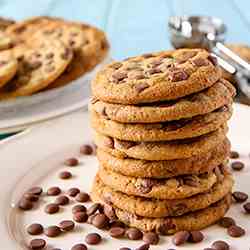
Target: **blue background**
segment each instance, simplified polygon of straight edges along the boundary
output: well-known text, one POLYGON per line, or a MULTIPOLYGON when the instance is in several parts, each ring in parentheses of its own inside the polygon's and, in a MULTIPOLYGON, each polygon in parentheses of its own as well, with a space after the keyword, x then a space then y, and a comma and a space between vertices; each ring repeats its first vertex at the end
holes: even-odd
POLYGON ((64 17, 68 19, 76 20, 86 22, 94 25, 106 31, 112 47, 112 57, 118 59, 146 52, 155 51, 171 47, 168 37, 167 22, 170 15, 210 15, 217 16, 223 19, 228 27, 227 41, 238 43, 246 43, 250 44, 250 0, 0 0, 0 16, 11 17, 18 20, 35 15, 48 15, 64 17))

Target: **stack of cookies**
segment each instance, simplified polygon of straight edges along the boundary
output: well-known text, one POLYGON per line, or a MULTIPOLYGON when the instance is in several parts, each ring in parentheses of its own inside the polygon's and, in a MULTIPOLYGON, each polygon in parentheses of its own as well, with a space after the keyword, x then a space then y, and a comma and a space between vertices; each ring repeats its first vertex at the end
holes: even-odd
POLYGON ((138 228, 143 231, 152 231, 162 234, 172 234, 181 230, 197 230, 207 227, 223 217, 230 205, 233 180, 226 166, 230 150, 230 143, 226 136, 228 130, 227 123, 232 114, 232 101, 235 94, 234 87, 228 82, 221 78, 221 73, 216 61, 207 51, 199 49, 183 49, 174 51, 167 51, 135 57, 119 62, 115 62, 102 69, 96 76, 92 83, 93 98, 90 106, 92 126, 95 130, 94 139, 97 146, 97 155, 100 166, 92 187, 92 200, 104 204, 104 211, 114 219, 118 219, 129 226, 138 228))

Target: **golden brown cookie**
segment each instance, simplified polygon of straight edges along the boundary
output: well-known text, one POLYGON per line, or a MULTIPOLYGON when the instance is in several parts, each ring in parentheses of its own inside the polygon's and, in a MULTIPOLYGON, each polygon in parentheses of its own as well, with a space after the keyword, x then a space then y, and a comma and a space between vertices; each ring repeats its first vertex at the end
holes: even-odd
POLYGON ((93 98, 89 108, 93 110, 99 114, 114 121, 117 121, 123 123, 155 123, 159 122, 176 120, 193 117, 195 116, 209 113, 219 108, 232 102, 232 98, 234 97, 236 93, 235 89, 232 84, 225 80, 221 79, 211 87, 198 93, 188 96, 182 98, 178 100, 167 102, 147 104, 137 105, 131 105, 113 104, 101 101, 93 98))
POLYGON ((137 196, 131 196, 121 192, 113 190, 113 189, 103 183, 98 176, 96 176, 91 193, 95 196, 99 197, 103 202, 136 215, 146 217, 156 218, 170 216, 180 216, 189 212, 193 212, 197 210, 203 209, 217 202, 223 198, 227 194, 232 191, 233 181, 231 174, 226 174, 222 181, 216 183, 208 192, 192 196, 188 198, 172 200, 167 200, 142 198, 137 196))
POLYGON ((182 49, 174 51, 166 51, 138 56, 119 62, 115 62, 103 68, 96 76, 92 83, 92 95, 105 102, 127 104, 149 103, 159 101, 173 100, 202 90, 213 85, 221 77, 221 73, 214 58, 205 50, 197 49, 182 49))
POLYGON ((117 157, 124 158, 128 157, 137 159, 157 161, 158 160, 169 160, 187 158, 203 154, 209 151, 225 140, 227 130, 227 127, 222 127, 215 131, 205 135, 199 137, 180 140, 173 141, 153 142, 135 142, 129 141, 119 140, 115 138, 103 135, 97 132, 94 133, 94 141, 96 145, 105 151, 117 157))
POLYGON ((190 158, 173 160, 157 161, 138 160, 131 158, 127 158, 123 159, 115 157, 111 154, 106 152, 99 148, 97 150, 97 157, 100 165, 107 169, 124 175, 136 177, 147 178, 168 178, 180 175, 203 174, 201 173, 210 172, 217 166, 226 161, 229 155, 230 149, 230 143, 228 138, 221 143, 207 152, 190 158))
MULTIPOLYGON (((160 234, 165 235, 173 234, 179 231, 185 230, 190 231, 200 230, 209 226, 215 223, 225 215, 229 208, 231 204, 231 193, 229 193, 221 200, 204 209, 193 212, 177 217, 150 218, 146 217, 142 217, 125 211, 115 207, 113 209, 118 219, 123 222, 127 225, 131 227, 135 227, 145 232, 152 231, 156 232, 160 234)), ((98 197, 92 196, 92 200, 95 202, 102 202, 98 197)))
POLYGON ((5 50, 10 48, 14 45, 13 44, 11 37, 6 34, 0 30, 0 51, 3 50, 5 50))
POLYGON ((218 129, 229 120, 232 114, 232 109, 231 105, 226 105, 222 107, 207 114, 203 115, 199 115, 191 118, 181 119, 177 121, 173 121, 158 123, 148 124, 123 123, 113 121, 104 116, 100 115, 94 111, 92 111, 91 116, 91 124, 94 129, 100 133, 109 136, 122 140, 135 141, 165 141, 197 137, 204 134, 214 131, 218 129))
POLYGON ((14 78, 10 81, 1 89, 0 94, 0 99, 7 99, 22 96, 30 95, 46 87, 59 77, 66 68, 70 62, 72 58, 72 51, 68 48, 61 42, 58 40, 47 40, 38 47, 34 47, 32 48, 24 46, 16 47, 14 49, 14 54, 18 61, 18 69, 17 73, 14 78))
POLYGON ((117 191, 123 192, 128 195, 140 196, 143 197, 161 199, 167 199, 171 200, 187 198, 197 194, 206 192, 210 190, 211 188, 218 180, 217 176, 215 172, 206 173, 198 175, 190 175, 174 177, 166 179, 139 178, 122 175, 103 168, 100 166, 98 174, 103 183, 117 191))
POLYGON ((10 26, 15 24, 15 21, 12 19, 6 18, 4 17, 0 17, 0 31, 5 31, 9 26, 10 28, 10 26))

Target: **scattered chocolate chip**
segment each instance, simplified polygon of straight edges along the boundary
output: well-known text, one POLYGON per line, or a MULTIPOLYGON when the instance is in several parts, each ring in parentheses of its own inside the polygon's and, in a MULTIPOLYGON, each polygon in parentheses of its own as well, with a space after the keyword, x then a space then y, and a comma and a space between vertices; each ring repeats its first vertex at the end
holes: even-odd
POLYGON ((139 229, 135 228, 129 228, 128 230, 127 228, 126 235, 127 237, 132 240, 137 240, 142 239, 143 235, 141 231, 139 229))
POLYGON ((119 238, 123 237, 125 233, 125 229, 121 227, 112 227, 109 231, 110 236, 115 238, 119 238))
POLYGON ((143 194, 145 194, 151 192, 151 191, 153 187, 156 183, 156 181, 149 178, 144 178, 141 182, 137 187, 138 191, 142 193, 143 194))
POLYGON ((135 249, 136 250, 149 250, 150 246, 149 244, 144 244, 135 249))
POLYGON ((115 148, 116 148, 120 149, 118 148, 125 149, 123 148, 128 149, 129 149, 134 146, 138 144, 136 142, 128 141, 120 140, 116 139, 115 142, 115 148))
POLYGON ((26 193, 36 195, 41 195, 43 191, 41 187, 33 187, 29 189, 29 191, 28 189, 26 193))
POLYGON ((119 250, 130 250, 132 249, 125 247, 121 247, 123 248, 119 248, 119 250))
POLYGON ((119 62, 115 62, 110 65, 110 67, 114 69, 119 69, 123 64, 119 62))
POLYGON ((63 220, 65 221, 61 221, 59 224, 60 229, 63 231, 69 231, 73 230, 75 225, 73 221, 69 220, 63 220))
POLYGON ((218 63, 217 58, 211 55, 209 55, 207 59, 215 66, 217 66, 218 63))
POLYGON ((64 164, 68 166, 72 166, 70 167, 75 166, 76 166, 80 163, 79 162, 77 158, 70 158, 66 160, 65 160, 64 164))
POLYGON ((236 224, 234 219, 230 217, 224 217, 220 219, 218 223, 221 227, 228 228, 231 226, 236 224))
POLYGON ((35 223, 30 225, 27 227, 27 232, 31 235, 38 235, 42 233, 43 233, 43 226, 41 224, 35 223))
POLYGON ((118 227, 125 228, 125 224, 122 222, 118 220, 114 220, 116 221, 110 221, 110 225, 111 229, 113 227, 118 227))
POLYGON ((204 237, 205 236, 201 233, 203 232, 197 231, 191 231, 188 239, 188 242, 195 243, 197 243, 203 241, 204 237))
POLYGON ((96 227, 100 229, 105 228, 108 226, 109 222, 109 221, 108 217, 104 214, 96 214, 92 221, 92 224, 96 227))
POLYGON ((73 215, 73 220, 79 223, 82 223, 87 221, 88 219, 88 214, 87 216, 86 212, 75 212, 73 215))
POLYGON ((58 204, 52 203, 45 206, 45 212, 49 214, 53 214, 58 212, 59 210, 60 209, 58 204))
POLYGON ((122 72, 124 71, 115 71, 112 75, 111 77, 113 82, 118 83, 125 79, 125 77, 126 79, 128 75, 126 71, 122 72))
POLYGON ((239 153, 236 151, 231 151, 230 154, 230 158, 233 159, 238 159, 239 157, 239 153))
POLYGON ((237 203, 240 203, 244 202, 248 199, 248 195, 246 193, 238 191, 236 191, 232 193, 232 196, 237 203))
POLYGON ((62 196, 57 197, 55 201, 56 204, 61 205, 67 205, 69 202, 70 201, 68 197, 64 195, 60 195, 62 196))
POLYGON ((92 224, 92 222, 94 218, 96 215, 97 214, 91 214, 93 215, 89 215, 87 221, 88 224, 92 224))
POLYGON ((236 171, 239 171, 243 169, 244 167, 244 163, 239 161, 236 161, 231 163, 231 168, 236 171))
POLYGON ((34 239, 30 241, 29 245, 30 249, 35 250, 43 249, 46 245, 46 241, 42 239, 34 239))
POLYGON ((189 238, 190 234, 188 231, 180 231, 176 233, 175 233, 172 239, 173 244, 175 244, 177 246, 181 245, 187 242, 188 238, 189 238))
POLYGON ((71 249, 72 250, 87 250, 87 246, 84 244, 78 244, 74 245, 71 249))
POLYGON ((230 236, 233 237, 240 237, 244 235, 245 235, 245 230, 242 228, 236 225, 233 225, 229 227, 227 231, 230 236))
POLYGON ((56 237, 60 235, 61 233, 61 231, 59 227, 54 225, 52 226, 50 226, 45 229, 44 230, 44 234, 49 237, 56 237))
POLYGON ((36 195, 27 193, 25 194, 24 194, 23 198, 24 198, 29 201, 33 202, 37 202, 39 199, 39 195, 36 195))
POLYGON ((29 210, 31 210, 33 207, 33 203, 30 201, 24 198, 23 198, 19 201, 18 206, 19 208, 26 211, 29 210))
POLYGON ((199 58, 194 58, 192 61, 193 64, 198 67, 204 66, 208 66, 208 64, 209 64, 207 60, 203 58, 201 58, 197 57, 199 58))
POLYGON ((173 82, 183 81, 184 80, 188 79, 189 75, 182 69, 175 68, 175 70, 169 72, 169 80, 173 82))
POLYGON ((81 146, 80 149, 80 153, 84 155, 91 155, 93 153, 93 149, 90 145, 86 144, 85 144, 81 146))
POLYGON ((77 204, 79 205, 75 205, 72 209, 72 212, 73 214, 77 212, 85 212, 86 214, 86 210, 87 210, 85 206, 83 205, 77 204))
POLYGON ((50 187, 47 191, 47 195, 52 196, 56 196, 60 194, 61 193, 61 189, 60 188, 55 186, 56 187, 50 187))
POLYGON ((86 202, 90 200, 90 198, 89 194, 84 192, 81 192, 77 194, 75 198, 76 201, 81 202, 86 202))
POLYGON ((112 220, 116 220, 117 218, 114 210, 112 206, 105 204, 103 208, 103 211, 106 216, 110 219, 112 220))
POLYGON ((250 202, 248 202, 244 204, 243 207, 246 213, 250 214, 250 202))
POLYGON ((87 215, 89 215, 89 216, 94 214, 100 209, 101 205, 102 204, 97 203, 94 203, 94 204, 90 206, 87 210, 87 215))
POLYGON ((149 88, 149 84, 148 84, 145 82, 139 82, 141 83, 137 83, 135 86, 135 90, 136 88, 137 93, 140 93, 146 89, 149 88))
POLYGON ((67 171, 63 171, 59 173, 59 178, 64 179, 68 179, 72 177, 72 176, 71 172, 67 171))
POLYGON ((105 137, 103 142, 104 146, 109 148, 114 149, 114 142, 113 138, 107 136, 105 137))
POLYGON ((80 189, 76 188, 70 188, 67 192, 68 195, 72 197, 75 197, 79 192, 80 194, 80 189))
POLYGON ((158 244, 159 240, 159 235, 153 232, 147 232, 149 233, 144 233, 143 237, 143 241, 147 243, 147 244, 154 245, 158 244))
POLYGON ((85 242, 90 245, 95 245, 100 243, 102 239, 100 235, 96 233, 92 233, 88 234, 85 238, 85 242))
POLYGON ((216 241, 212 244, 212 248, 215 250, 229 250, 230 248, 228 244, 226 242, 222 241, 216 241))

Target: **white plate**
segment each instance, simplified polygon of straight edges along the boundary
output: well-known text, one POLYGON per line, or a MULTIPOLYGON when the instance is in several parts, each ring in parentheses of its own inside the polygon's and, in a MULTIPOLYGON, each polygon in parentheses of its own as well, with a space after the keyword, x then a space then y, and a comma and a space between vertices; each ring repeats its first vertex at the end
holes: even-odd
MULTIPOLYGON (((26 244, 32 237, 28 236, 24 228, 32 222, 40 222, 45 226, 59 223, 61 219, 71 219, 71 208, 72 204, 64 207, 61 213, 53 215, 48 215, 43 212, 44 201, 54 200, 45 196, 40 203, 40 209, 24 212, 19 212, 14 206, 21 196, 23 191, 34 185, 41 185, 45 189, 52 185, 59 185, 64 191, 70 187, 77 186, 85 191, 89 191, 94 176, 98 166, 97 161, 94 156, 85 156, 80 157, 79 155, 79 145, 91 141, 91 132, 89 126, 87 113, 80 112, 64 117, 60 118, 55 122, 50 121, 45 123, 41 126, 35 128, 4 141, 0 142, 1 157, 0 158, 1 171, 0 180, 0 222, 1 248, 8 250, 24 249, 26 244), (75 168, 71 168, 74 178, 62 181, 57 176, 59 171, 66 168, 61 164, 65 158, 72 156, 79 156, 81 162, 81 166, 75 168)), ((250 111, 248 107, 241 105, 235 105, 235 112, 230 124, 230 131, 229 136, 232 142, 233 148, 241 153, 241 160, 245 162, 246 168, 241 172, 235 174, 236 184, 235 189, 245 191, 250 195, 249 181, 250 179, 250 159, 248 155, 250 151, 249 131, 250 111)), ((230 238, 224 229, 217 226, 213 226, 203 231, 206 238, 202 243, 196 244, 187 244, 180 249, 200 250, 209 246, 215 240, 225 240, 232 245, 232 250, 249 250, 250 236, 250 216, 244 214, 241 205, 233 205, 228 214, 236 219, 237 223, 245 228, 248 234, 241 238, 230 238)), ((128 246, 133 249, 142 244, 142 241, 132 241, 112 239, 109 237, 107 232, 100 231, 86 224, 80 224, 74 232, 69 232, 57 238, 45 238, 49 245, 48 249, 53 246, 66 250, 71 249, 72 245, 80 242, 84 242, 84 238, 87 233, 99 231, 105 240, 102 244, 88 249, 99 249, 103 250, 118 249, 123 246, 128 246)), ((175 248, 171 242, 171 237, 161 237, 160 244, 151 248, 152 249, 161 250, 171 248, 175 248)))
POLYGON ((34 124, 66 114, 79 109, 87 105, 90 94, 90 82, 97 70, 98 70, 106 64, 110 62, 111 58, 108 54, 101 64, 97 65, 93 70, 82 77, 65 86, 36 94, 31 96, 21 97, 12 100, 0 102, 0 134, 20 131, 34 124))

